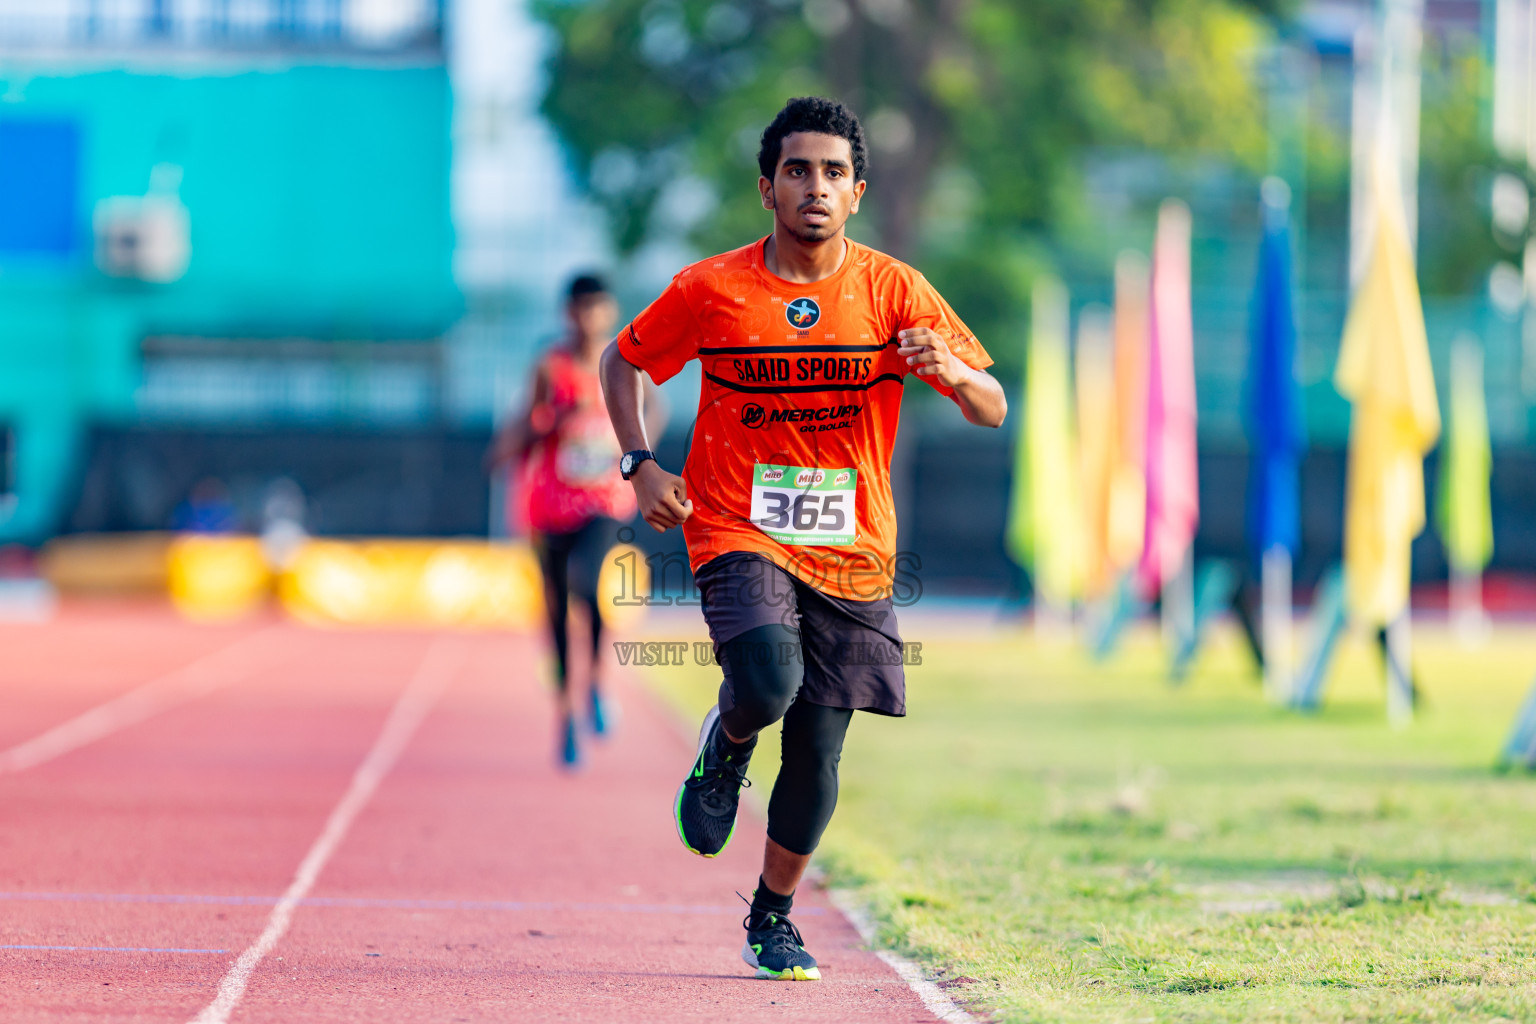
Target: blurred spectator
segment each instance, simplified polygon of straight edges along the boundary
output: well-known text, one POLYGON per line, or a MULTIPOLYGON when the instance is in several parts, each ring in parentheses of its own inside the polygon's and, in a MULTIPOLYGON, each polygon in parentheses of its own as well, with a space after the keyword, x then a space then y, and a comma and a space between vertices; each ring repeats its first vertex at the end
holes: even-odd
POLYGON ((270 567, 276 571, 287 568, 308 536, 304 523, 306 512, 306 499, 300 486, 289 477, 281 477, 268 484, 263 502, 261 541, 263 552, 270 567))
POLYGON ((233 533, 238 527, 238 513, 225 484, 217 477, 205 477, 196 483, 187 498, 176 507, 172 517, 172 528, 177 531, 214 534, 233 533))
POLYGON ((17 544, 0 545, 0 579, 26 579, 36 576, 36 557, 33 551, 25 545, 17 544))

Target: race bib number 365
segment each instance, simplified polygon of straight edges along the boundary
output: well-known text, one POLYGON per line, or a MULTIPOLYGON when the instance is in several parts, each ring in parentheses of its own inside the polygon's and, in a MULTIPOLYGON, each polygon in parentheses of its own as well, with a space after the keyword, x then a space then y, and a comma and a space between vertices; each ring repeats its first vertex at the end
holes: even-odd
POLYGON ((832 469, 756 464, 754 470, 751 498, 751 519, 765 533, 784 545, 850 545, 856 541, 855 503, 857 471, 853 469, 832 469))

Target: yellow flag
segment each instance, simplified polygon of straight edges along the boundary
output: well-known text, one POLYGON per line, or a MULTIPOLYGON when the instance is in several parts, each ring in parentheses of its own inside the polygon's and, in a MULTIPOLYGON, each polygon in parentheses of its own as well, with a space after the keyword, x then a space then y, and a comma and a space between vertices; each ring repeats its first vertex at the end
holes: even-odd
POLYGON ((1348 311, 1334 385, 1352 403, 1344 548, 1348 606, 1352 615, 1364 622, 1385 625, 1408 607, 1412 541, 1425 527, 1423 456, 1434 446, 1440 432, 1440 418, 1418 286, 1399 195, 1383 160, 1378 160, 1373 183, 1376 225, 1366 270, 1348 311))
POLYGON ((1010 554, 1029 567, 1037 594, 1051 605, 1064 606, 1079 594, 1081 536, 1078 496, 1078 471, 1068 340, 1069 298, 1065 287, 1055 278, 1041 277, 1032 291, 1032 324, 1026 363, 1025 404, 1016 451, 1016 477, 1007 540, 1010 554))
POLYGON ((1474 336, 1463 334, 1453 345, 1449 404, 1450 420, 1440 465, 1438 526, 1449 563, 1461 573, 1480 573, 1492 558, 1493 542, 1490 488, 1491 450, 1484 389, 1482 347, 1474 336))

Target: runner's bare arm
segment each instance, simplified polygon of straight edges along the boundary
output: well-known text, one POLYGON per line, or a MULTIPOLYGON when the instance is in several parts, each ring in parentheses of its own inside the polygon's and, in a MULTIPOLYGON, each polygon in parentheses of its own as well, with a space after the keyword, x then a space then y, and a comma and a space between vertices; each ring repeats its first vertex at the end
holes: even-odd
POLYGON ((643 394, 643 418, 648 436, 660 439, 670 415, 670 407, 664 394, 648 375, 642 374, 643 394))
MULTIPOLYGON (((600 375, 607 407, 620 446, 625 451, 651 448, 642 414, 644 389, 641 371, 626 360, 615 343, 610 343, 601 357, 600 375)), ((665 471, 652 459, 636 468, 631 477, 641 515, 658 533, 682 524, 693 512, 692 502, 686 497, 686 488, 682 478, 665 471)))
POLYGON ((531 447, 549 433, 553 426, 534 424, 533 413, 548 402, 550 394, 549 374, 545 366, 540 365, 536 371, 533 385, 526 406, 499 431, 485 457, 484 464, 486 471, 490 472, 502 464, 516 461, 525 457, 531 447))
POLYGON ((965 418, 973 424, 996 427, 1003 423, 1007 410, 1006 398, 1000 384, 984 370, 974 369, 953 354, 942 336, 928 328, 908 328, 897 333, 901 343, 898 351, 919 376, 934 377, 952 390, 965 418))

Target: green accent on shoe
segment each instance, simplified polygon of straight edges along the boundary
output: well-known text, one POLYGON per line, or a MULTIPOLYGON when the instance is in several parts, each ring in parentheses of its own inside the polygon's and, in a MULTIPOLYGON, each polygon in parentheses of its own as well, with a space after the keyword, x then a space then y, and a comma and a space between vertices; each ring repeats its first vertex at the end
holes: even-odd
POLYGON ((674 822, 680 840, 688 851, 701 856, 708 856, 701 853, 689 844, 685 835, 681 821, 680 810, 684 789, 680 787, 674 799, 674 822))
POLYGON ((759 967, 757 976, 764 979, 786 981, 820 981, 821 977, 818 967, 804 968, 797 965, 781 972, 775 972, 768 968, 759 967))
POLYGON ((674 824, 686 849, 699 856, 713 858, 729 846, 738 823, 733 812, 740 790, 752 784, 745 776, 746 756, 742 760, 742 769, 735 768, 734 755, 720 755, 713 741, 719 728, 719 713, 717 705, 706 715, 700 732, 698 753, 691 771, 677 791, 674 801, 674 824), (691 844, 681 818, 682 804, 685 798, 690 799, 690 828, 701 827, 701 843, 711 846, 714 852, 707 853, 691 844), (729 799, 731 814, 727 835, 717 843, 718 826, 726 823, 725 806, 712 807, 703 803, 696 809, 691 801, 700 793, 717 804, 729 799), (735 792, 726 793, 723 785, 735 781, 735 792), (714 771, 720 774, 718 782, 710 777, 714 771))
POLYGON ((712 859, 728 848, 733 838, 736 826, 734 822, 720 850, 715 854, 705 854, 696 849, 689 844, 684 833, 680 815, 680 809, 684 788, 680 786, 674 800, 674 823, 680 840, 688 851, 707 859, 712 859))
POLYGON ((760 916, 750 913, 743 923, 749 932, 740 956, 755 971, 756 978, 791 981, 816 981, 821 977, 818 965, 806 949, 797 930, 786 916, 760 912, 760 916))

